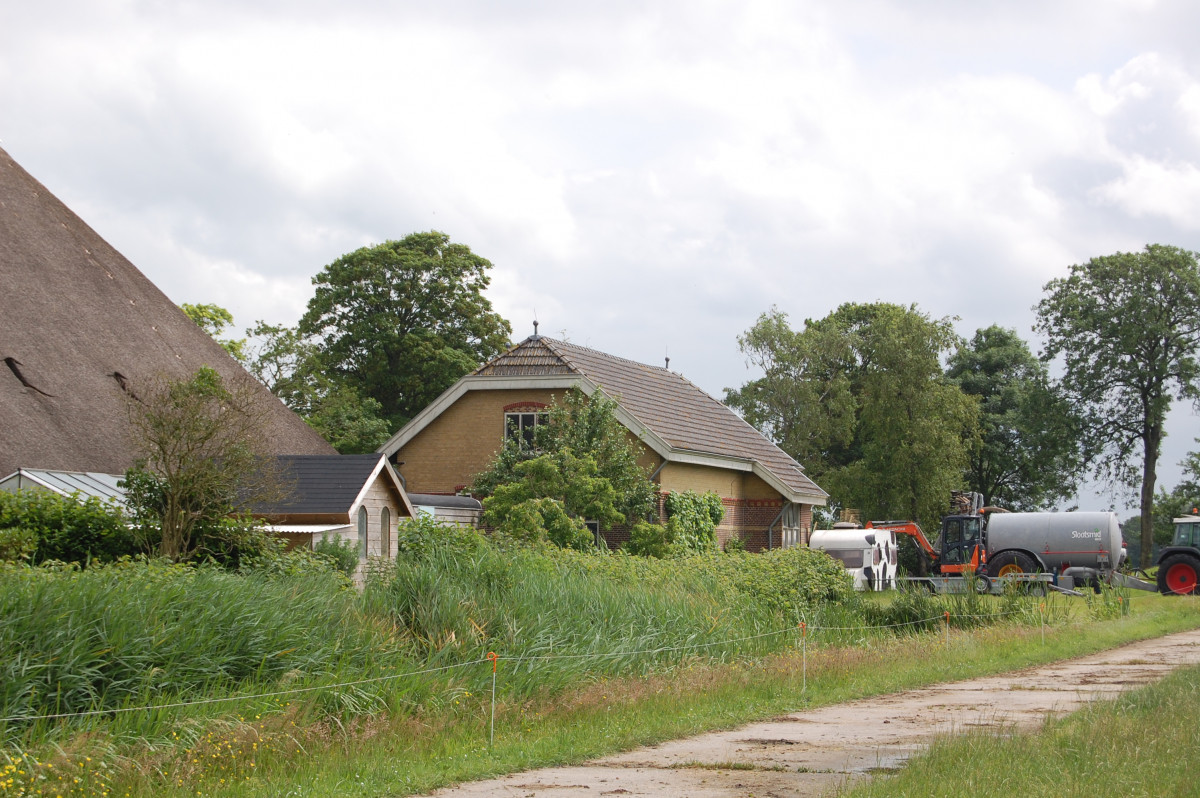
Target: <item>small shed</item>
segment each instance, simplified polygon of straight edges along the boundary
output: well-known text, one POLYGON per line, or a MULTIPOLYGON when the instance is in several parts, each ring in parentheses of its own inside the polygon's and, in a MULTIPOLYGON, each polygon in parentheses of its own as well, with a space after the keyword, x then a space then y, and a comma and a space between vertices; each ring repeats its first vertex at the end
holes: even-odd
POLYGON ((254 506, 251 511, 253 516, 266 522, 268 530, 289 540, 291 545, 313 547, 326 536, 354 542, 359 552, 360 565, 356 578, 361 579, 366 563, 373 558, 394 559, 397 553, 397 525, 401 519, 415 517, 415 510, 396 472, 381 453, 362 455, 281 455, 275 458, 284 496, 280 501, 254 506))

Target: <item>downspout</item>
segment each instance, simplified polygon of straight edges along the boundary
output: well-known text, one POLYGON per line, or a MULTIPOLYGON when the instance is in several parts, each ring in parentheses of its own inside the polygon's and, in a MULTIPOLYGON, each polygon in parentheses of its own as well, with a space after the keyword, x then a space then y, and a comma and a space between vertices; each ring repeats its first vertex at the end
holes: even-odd
POLYGON ((784 500, 780 510, 776 517, 771 521, 767 528, 767 550, 772 550, 772 528, 781 518, 787 508, 791 504, 788 500, 784 500))

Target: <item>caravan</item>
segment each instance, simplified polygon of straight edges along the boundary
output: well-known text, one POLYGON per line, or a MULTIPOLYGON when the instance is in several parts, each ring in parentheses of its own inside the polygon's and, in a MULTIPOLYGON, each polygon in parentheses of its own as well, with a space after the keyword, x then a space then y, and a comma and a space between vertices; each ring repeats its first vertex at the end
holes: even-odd
POLYGON ((841 561, 854 580, 854 589, 870 591, 894 588, 897 563, 897 550, 895 533, 890 530, 880 529, 865 530, 855 525, 839 523, 833 529, 812 531, 810 546, 824 551, 834 558, 841 561))

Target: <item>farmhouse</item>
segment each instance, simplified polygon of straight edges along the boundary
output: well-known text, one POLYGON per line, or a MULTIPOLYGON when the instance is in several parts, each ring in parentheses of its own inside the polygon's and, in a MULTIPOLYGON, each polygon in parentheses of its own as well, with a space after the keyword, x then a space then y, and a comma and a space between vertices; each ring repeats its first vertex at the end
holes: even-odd
MULTIPOLYGON (((805 475, 802 466, 726 407, 679 374, 662 367, 650 366, 535 334, 458 381, 380 447, 398 467, 410 491, 425 494, 457 494, 486 467, 507 436, 530 436, 556 397, 575 387, 591 397, 598 390, 618 403, 617 416, 641 448, 640 462, 663 494, 675 491, 717 492, 725 508, 725 517, 717 531, 719 544, 739 537, 750 551, 804 544, 812 527, 812 506, 826 504, 827 494, 805 475)), ((627 529, 597 530, 611 547, 628 539, 627 529)))

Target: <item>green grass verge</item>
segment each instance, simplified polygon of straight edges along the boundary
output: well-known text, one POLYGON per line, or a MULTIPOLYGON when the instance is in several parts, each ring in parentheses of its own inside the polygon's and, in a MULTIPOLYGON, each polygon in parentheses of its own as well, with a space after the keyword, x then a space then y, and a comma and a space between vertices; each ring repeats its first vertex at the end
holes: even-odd
POLYGON ((1125 798, 1129 796, 1194 796, 1200 793, 1200 769, 1196 766, 1200 742, 1200 667, 1187 667, 1158 682, 1108 701, 1095 702, 1065 717, 1047 721, 1039 731, 1014 734, 980 732, 943 739, 927 753, 910 761, 899 775, 876 779, 847 793, 847 798, 970 796, 1052 796, 1068 798, 1125 798))
MULTIPOLYGON (((488 749, 488 696, 462 693, 440 713, 390 719, 383 717, 338 728, 323 724, 289 727, 280 722, 288 715, 230 724, 190 750, 187 759, 144 752, 143 761, 157 763, 147 775, 110 781, 109 786, 134 795, 293 795, 298 796, 401 795, 427 791, 441 785, 542 766, 575 762, 624 749, 868 695, 889 692, 972 675, 984 675, 1082 655, 1133 641, 1200 626, 1200 606, 1194 601, 1138 593, 1127 616, 1094 621, 1080 599, 1050 601, 1079 620, 1066 619, 1045 629, 1011 625, 887 638, 871 637, 829 645, 813 639, 807 658, 807 689, 802 691, 804 660, 796 650, 745 662, 682 665, 666 673, 637 677, 600 678, 567 691, 541 696, 501 699, 496 709, 496 745, 488 749)), ((498 677, 502 687, 507 677, 502 663, 498 677)))

